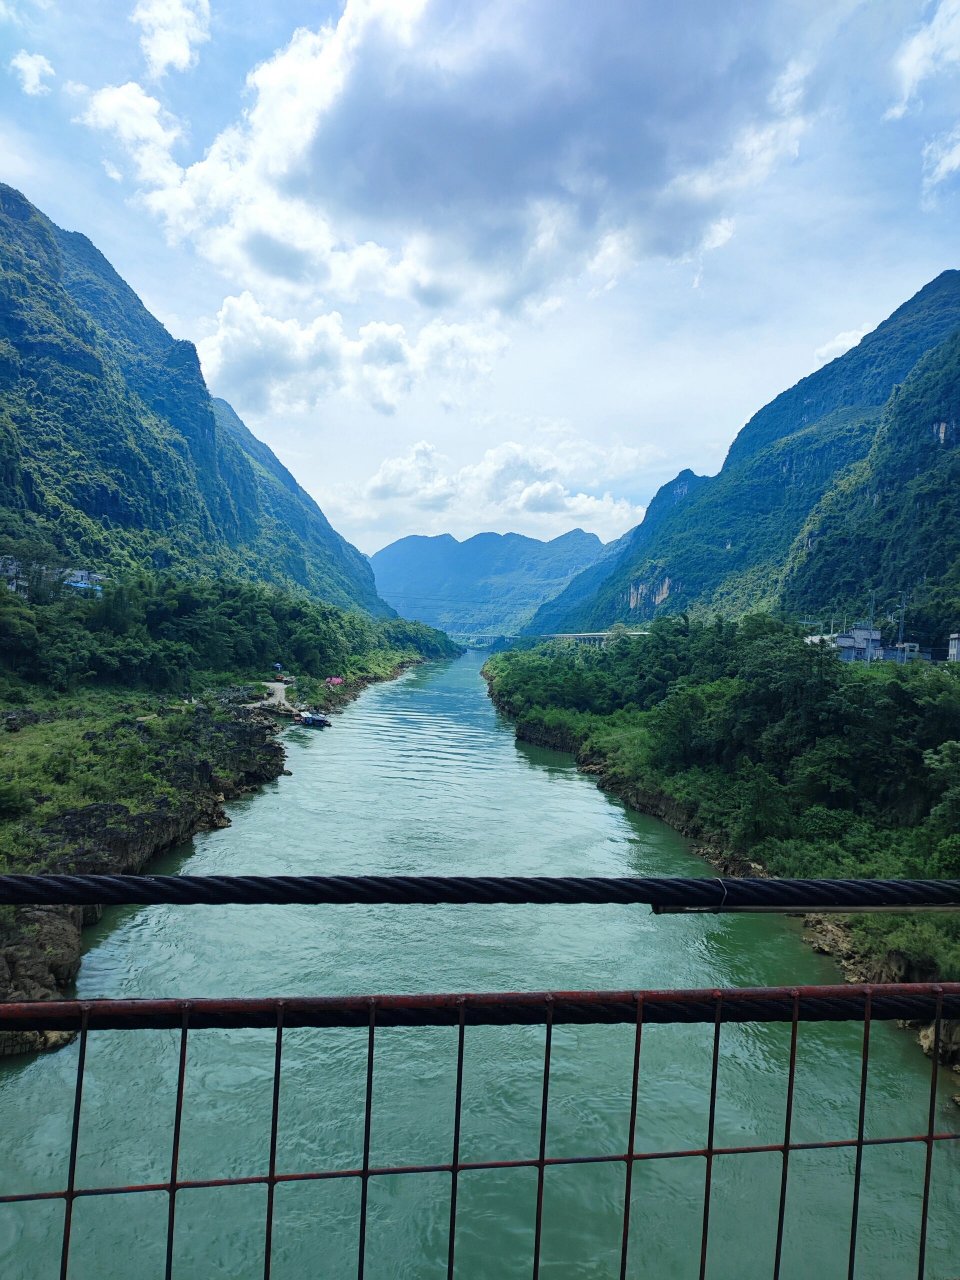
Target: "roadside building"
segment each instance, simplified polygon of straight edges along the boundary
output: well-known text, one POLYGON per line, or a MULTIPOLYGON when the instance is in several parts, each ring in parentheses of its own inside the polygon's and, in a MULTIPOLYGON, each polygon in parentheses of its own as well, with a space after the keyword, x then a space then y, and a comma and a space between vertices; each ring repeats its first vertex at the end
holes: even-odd
POLYGON ((833 639, 842 661, 874 661, 882 658, 881 634, 879 629, 873 628, 867 624, 861 623, 853 626, 849 631, 837 634, 833 639))
POLYGON ((845 632, 813 635, 806 638, 808 644, 823 643, 836 650, 840 659, 846 662, 865 662, 882 661, 903 664, 915 661, 932 661, 930 649, 922 649, 917 642, 903 642, 887 645, 883 644, 880 630, 861 622, 845 632))
POLYGON ((960 632, 955 632, 950 634, 948 652, 948 661, 953 662, 960 662, 960 632))
POLYGON ((10 556, 2 556, 0 560, 0 575, 9 589, 22 595, 28 595, 31 582, 52 585, 59 579, 65 587, 84 593, 101 594, 106 579, 100 574, 85 568, 50 568, 37 564, 24 564, 10 556))
POLYGON ((86 569, 67 569, 63 573, 64 586, 82 593, 91 593, 99 596, 102 592, 104 579, 101 575, 86 569))
POLYGON ((932 661, 932 654, 930 650, 921 648, 919 644, 914 642, 901 642, 891 646, 885 646, 882 651, 882 660, 891 662, 902 663, 917 661, 923 661, 928 662, 932 661))

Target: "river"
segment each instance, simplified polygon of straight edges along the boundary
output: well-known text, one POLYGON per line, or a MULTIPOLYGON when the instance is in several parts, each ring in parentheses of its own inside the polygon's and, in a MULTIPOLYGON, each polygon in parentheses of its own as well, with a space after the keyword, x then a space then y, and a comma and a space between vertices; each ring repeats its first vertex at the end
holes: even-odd
MULTIPOLYGON (((323 733, 292 729, 285 736, 291 774, 231 807, 232 827, 202 835, 155 868, 197 874, 710 874, 679 834, 607 798, 561 754, 520 744, 486 698, 476 653, 368 689, 323 733)), ((772 917, 652 916, 644 907, 115 908, 90 932, 77 987, 80 997, 240 996, 432 991, 769 985, 837 981, 836 967, 801 943, 796 923, 772 917)), ((90 1036, 77 1168, 78 1186, 160 1181, 168 1178, 179 1036, 172 1032, 99 1033, 90 1036)), ((274 1045, 270 1032, 206 1032, 189 1037, 180 1177, 256 1176, 267 1169, 274 1045)), ((300 1030, 285 1035, 278 1170, 356 1167, 361 1163, 366 1040, 363 1032, 300 1030)), ((371 1163, 441 1163, 451 1158, 456 1030, 382 1030, 377 1037, 371 1163)), ((471 1028, 467 1031, 461 1159, 518 1159, 538 1153, 543 1028, 471 1028)), ((613 1153, 626 1147, 633 1034, 625 1027, 555 1029, 547 1155, 613 1153)), ((65 1186, 77 1045, 55 1054, 0 1065, 0 1194, 65 1186)), ((618 1274, 624 1168, 611 1164, 549 1168, 546 1175, 542 1275, 559 1280, 600 1280, 618 1274)), ((712 1028, 651 1026, 644 1035, 639 1101, 638 1149, 700 1147, 705 1141, 712 1028)), ((456 1274, 464 1280, 509 1280, 530 1275, 537 1173, 521 1170, 466 1173, 460 1177, 456 1274)), ((410 1175, 371 1180, 367 1280, 428 1280, 446 1275, 449 1175, 410 1175)), ((699 1157, 640 1163, 634 1179, 630 1276, 682 1280, 697 1275, 704 1168, 699 1157)), ((356 1273, 357 1180, 282 1184, 276 1193, 274 1280, 340 1280, 356 1273)), ((853 1153, 796 1152, 791 1159, 783 1280, 846 1277, 853 1153)), ((768 1154, 721 1157, 715 1162, 708 1275, 715 1280, 771 1275, 781 1161, 768 1154)), ((262 1275, 263 1187, 184 1191, 178 1197, 175 1278, 245 1280, 262 1275)), ((716 1138, 719 1146, 782 1139, 789 1030, 776 1025, 723 1028, 716 1138)), ((866 1148, 856 1274, 874 1280, 915 1276, 924 1147, 866 1148)), ((70 1273, 73 1280, 149 1280, 163 1275, 167 1196, 82 1198, 76 1203, 70 1273)), ((809 1025, 800 1030, 794 1139, 856 1134, 861 1036, 859 1026, 809 1025)), ((880 1023, 872 1036, 866 1136, 925 1131, 930 1072, 910 1036, 880 1023)), ((59 1274, 61 1202, 0 1206, 0 1274, 4 1280, 49 1280, 59 1274)), ((960 1143, 936 1148, 926 1276, 940 1280, 960 1276, 960 1143)), ((939 1095, 938 1129, 957 1127, 948 1078, 939 1095)))

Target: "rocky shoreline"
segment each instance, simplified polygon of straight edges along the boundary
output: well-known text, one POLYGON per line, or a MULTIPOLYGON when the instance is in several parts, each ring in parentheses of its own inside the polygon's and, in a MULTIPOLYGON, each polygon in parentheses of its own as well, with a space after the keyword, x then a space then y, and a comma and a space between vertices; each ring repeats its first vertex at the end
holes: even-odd
MULTIPOLYGON (((169 779, 180 796, 175 802, 161 796, 147 812, 132 813, 123 804, 95 804, 61 814, 39 832, 46 852, 44 872, 66 874, 139 874, 154 859, 201 832, 230 826, 224 803, 255 791, 285 772, 285 753, 278 736, 289 725, 283 713, 247 702, 249 690, 240 688, 219 696, 219 716, 210 708, 196 707, 186 744, 187 752, 171 762, 169 779)), ((82 928, 99 920, 103 908, 22 907, 0 917, 0 1003, 55 999, 65 997, 77 975, 82 957, 82 928)), ((73 1038, 66 1032, 0 1033, 0 1057, 56 1049, 73 1038)), ((338 713, 376 679, 364 678, 331 690, 328 711, 338 713)), ((399 663, 383 680, 394 679, 415 663, 399 663)))
MULTIPOLYGON (((200 832, 230 825, 223 804, 250 792, 283 773, 285 754, 277 738, 279 722, 263 710, 233 707, 218 716, 204 708, 195 710, 183 750, 172 762, 170 781, 179 795, 176 801, 162 795, 146 812, 133 813, 123 804, 98 803, 65 812, 46 825, 39 834, 45 849, 45 872, 87 874, 137 874, 153 859, 200 832)), ((100 919, 101 908, 22 907, 0 922, 0 1003, 54 999, 63 996, 77 976, 82 952, 81 928, 100 919)), ((71 1038, 65 1032, 0 1033, 0 1056, 56 1048, 71 1038)))
MULTIPOLYGON (((725 876, 764 877, 768 874, 763 865, 704 840, 703 832, 670 796, 643 792, 619 784, 608 775, 603 757, 585 755, 579 741, 564 728, 554 732, 542 724, 533 725, 513 715, 498 697, 490 679, 485 676, 491 700, 500 712, 512 721, 518 740, 573 754, 579 771, 593 776, 597 786, 633 810, 658 818, 692 842, 694 852, 725 876)), ((899 952, 889 951, 880 965, 859 952, 842 917, 832 915, 808 914, 803 917, 803 938, 817 953, 833 957, 847 981, 857 983, 916 982, 937 981, 938 974, 926 970, 920 971, 899 952)), ((960 1022, 945 1022, 941 1028, 941 1060, 960 1074, 960 1022)), ((920 1046, 928 1056, 932 1053, 935 1033, 934 1025, 904 1024, 916 1032, 920 1046)), ((960 1105, 960 1093, 953 1099, 960 1105)))

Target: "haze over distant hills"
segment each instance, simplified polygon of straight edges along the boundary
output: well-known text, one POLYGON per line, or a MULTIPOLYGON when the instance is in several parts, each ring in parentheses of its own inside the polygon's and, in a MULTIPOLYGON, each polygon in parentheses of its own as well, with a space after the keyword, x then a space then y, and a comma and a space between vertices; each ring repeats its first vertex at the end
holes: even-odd
POLYGON ((614 553, 574 578, 557 598, 542 605, 526 630, 531 633, 600 628, 619 620, 633 624, 663 613, 703 610, 735 615, 753 608, 786 608, 812 614, 833 609, 854 613, 867 610, 872 596, 881 611, 903 591, 917 633, 945 644, 944 633, 960 623, 960 271, 950 269, 933 280, 849 352, 804 379, 759 411, 738 434, 718 475, 706 478, 686 471, 658 491, 641 524, 613 545, 614 553))
POLYGON ((220 573, 303 588, 324 601, 381 615, 393 613, 378 597, 368 560, 332 528, 317 505, 264 444, 252 435, 225 401, 210 398, 193 343, 174 340, 87 238, 60 230, 13 188, 0 184, 0 538, 7 553, 56 554, 74 565, 104 571, 143 568, 220 573))
POLYGON ((597 535, 576 529, 547 542, 516 534, 481 533, 461 542, 450 535, 405 537, 380 550, 371 558, 379 594, 402 614, 459 635, 510 634, 528 622, 539 604, 559 592, 577 572, 597 562, 606 550, 597 535))

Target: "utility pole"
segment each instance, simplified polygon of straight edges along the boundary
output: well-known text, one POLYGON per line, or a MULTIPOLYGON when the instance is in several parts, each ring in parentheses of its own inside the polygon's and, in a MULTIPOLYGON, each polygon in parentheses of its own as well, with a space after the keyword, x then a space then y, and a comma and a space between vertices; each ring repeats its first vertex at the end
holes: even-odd
POLYGON ((904 639, 905 608, 906 596, 906 592, 901 591, 900 596, 900 602, 898 636, 898 661, 902 664, 905 660, 905 651, 903 647, 904 639))

